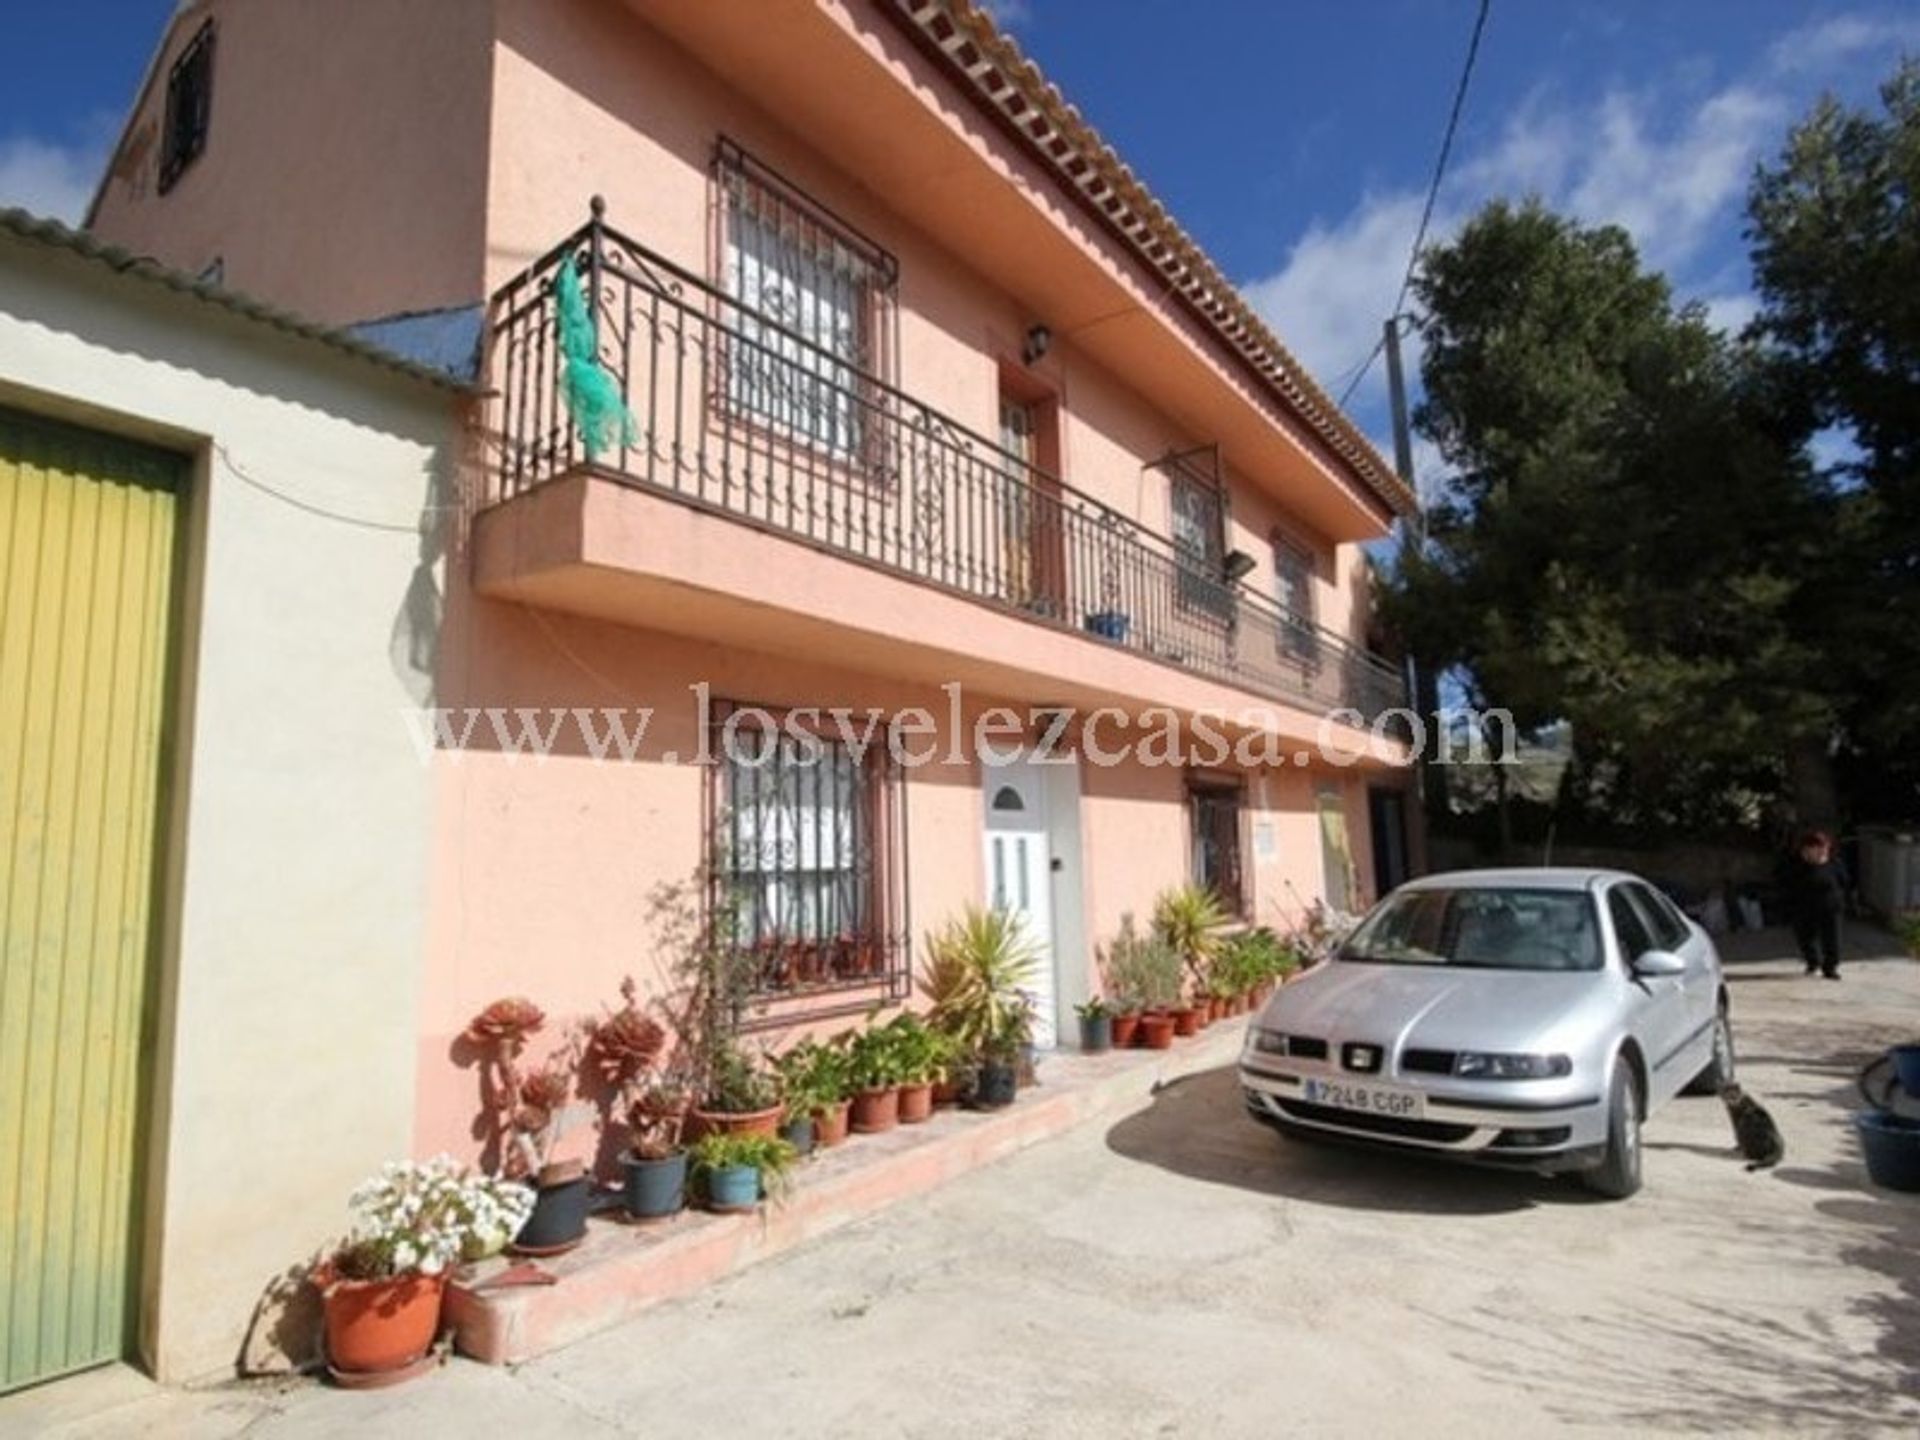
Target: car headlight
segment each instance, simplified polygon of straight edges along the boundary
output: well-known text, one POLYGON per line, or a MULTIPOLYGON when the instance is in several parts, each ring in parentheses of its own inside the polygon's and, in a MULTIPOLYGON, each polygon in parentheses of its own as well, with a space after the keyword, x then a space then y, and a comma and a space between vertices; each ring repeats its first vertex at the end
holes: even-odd
POLYGON ((1251 1027, 1248 1034, 1248 1049, 1260 1053, 1282 1056, 1289 1054, 1288 1039, 1286 1033, 1257 1027, 1251 1027))
POLYGON ((1455 1057, 1454 1074, 1461 1078, 1498 1079, 1537 1079, 1562 1077, 1571 1073, 1571 1059, 1563 1054, 1510 1054, 1471 1052, 1461 1052, 1455 1057))

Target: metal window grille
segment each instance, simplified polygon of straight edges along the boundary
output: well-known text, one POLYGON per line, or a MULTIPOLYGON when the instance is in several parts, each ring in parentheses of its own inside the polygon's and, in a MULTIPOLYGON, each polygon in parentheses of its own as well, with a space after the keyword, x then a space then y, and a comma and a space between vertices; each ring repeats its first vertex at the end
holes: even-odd
POLYGON ((1313 588, 1314 561, 1310 552, 1282 536, 1274 536, 1273 557, 1276 581, 1276 598, 1283 617, 1275 639, 1280 653, 1311 665, 1319 660, 1319 645, 1316 627, 1313 588))
POLYGON ((215 28, 212 19, 205 22, 176 59, 169 72, 157 187, 162 195, 170 190, 187 168, 205 149, 210 117, 215 28))
POLYGON ((1155 467, 1167 474, 1170 490, 1171 538, 1179 567, 1177 595, 1181 607, 1223 617, 1233 610, 1233 594, 1225 579, 1225 507, 1216 447, 1209 447, 1165 456, 1155 467))
MULTIPOLYGON (((860 994, 846 1009, 863 1009, 877 998, 898 999, 906 995, 908 943, 904 901, 904 792, 881 726, 873 729, 871 743, 855 748, 801 714, 729 702, 717 708, 712 739, 715 826, 711 854, 715 906, 725 917, 716 930, 749 959, 736 973, 746 973, 749 997, 764 1008, 773 1000, 860 994)), ((780 1023, 778 1012, 758 1016, 764 1024, 780 1023)), ((866 716, 853 725, 866 736, 866 716)))
POLYGON ((898 271, 892 255, 725 138, 716 148, 715 173, 720 199, 721 284, 739 306, 738 339, 725 367, 721 399, 735 413, 750 417, 776 433, 845 462, 861 459, 867 451, 870 398, 861 388, 863 375, 891 376, 893 320, 898 271))

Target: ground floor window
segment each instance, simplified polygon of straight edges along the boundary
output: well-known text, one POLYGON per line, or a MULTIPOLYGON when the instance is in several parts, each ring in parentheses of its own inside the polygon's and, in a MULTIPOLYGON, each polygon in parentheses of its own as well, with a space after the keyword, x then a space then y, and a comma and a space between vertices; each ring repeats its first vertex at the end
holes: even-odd
POLYGON ((1191 820, 1191 878, 1195 883, 1212 890, 1233 913, 1243 913, 1247 909, 1241 843, 1242 787, 1234 783, 1197 781, 1189 785, 1189 809, 1191 820))
POLYGON ((882 733, 860 748, 781 710, 730 702, 716 709, 710 799, 713 821, 709 861, 717 932, 736 954, 750 995, 761 1000, 845 993, 851 1010, 880 997, 852 992, 879 991, 891 1000, 905 993, 906 929, 904 910, 904 806, 902 788, 882 733))

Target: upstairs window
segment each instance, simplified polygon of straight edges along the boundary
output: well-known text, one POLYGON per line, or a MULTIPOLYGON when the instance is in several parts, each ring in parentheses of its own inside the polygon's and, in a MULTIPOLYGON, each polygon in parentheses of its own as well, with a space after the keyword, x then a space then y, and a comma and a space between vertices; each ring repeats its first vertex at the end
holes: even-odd
POLYGON ((158 191, 165 195, 205 149, 210 116, 215 34, 213 21, 206 21, 176 59, 169 73, 159 159, 158 191))
POLYGON ((726 140, 715 153, 722 214, 722 288, 735 304, 722 319, 727 356, 725 398, 728 407, 773 431, 845 460, 861 455, 878 398, 870 378, 889 378, 891 320, 898 271, 893 256, 726 140))
POLYGON ((1176 598, 1181 608, 1223 618, 1231 616, 1234 600, 1224 572, 1226 515, 1217 448, 1210 446, 1168 455, 1147 468, 1165 473, 1169 488, 1170 531, 1176 568, 1176 598))
POLYGON ((1314 580, 1314 559, 1309 550, 1277 534, 1273 541, 1276 600, 1283 616, 1278 642, 1282 652, 1306 661, 1317 660, 1318 649, 1315 623, 1314 580))

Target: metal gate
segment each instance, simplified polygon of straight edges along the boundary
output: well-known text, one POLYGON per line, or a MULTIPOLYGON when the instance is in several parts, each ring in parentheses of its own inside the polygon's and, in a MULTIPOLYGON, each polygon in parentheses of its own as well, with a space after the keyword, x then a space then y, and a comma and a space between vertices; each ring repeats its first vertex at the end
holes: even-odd
POLYGON ((152 918, 180 476, 179 457, 0 408, 0 942, 0 1392, 125 1355, 130 1339, 147 1012, 151 990, 152 918))

